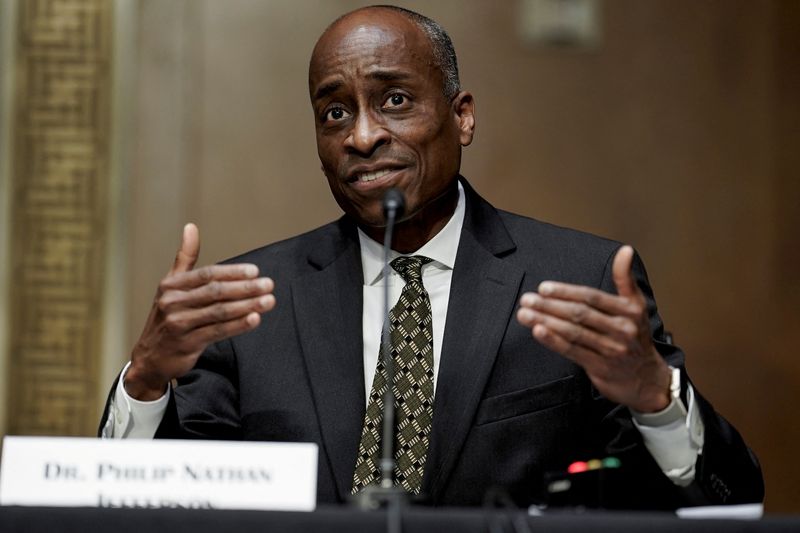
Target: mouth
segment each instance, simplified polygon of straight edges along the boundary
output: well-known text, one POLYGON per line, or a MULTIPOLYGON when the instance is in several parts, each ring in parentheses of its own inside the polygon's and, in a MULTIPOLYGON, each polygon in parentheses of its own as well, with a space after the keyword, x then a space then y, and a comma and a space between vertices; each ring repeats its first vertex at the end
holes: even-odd
POLYGON ((393 171, 390 169, 383 169, 379 170, 364 172, 357 172, 352 180, 353 181, 361 182, 363 183, 372 182, 385 176, 393 171))
POLYGON ((402 167, 392 166, 387 167, 383 166, 380 167, 375 166, 371 167, 365 167, 355 168, 350 172, 346 181, 349 185, 364 192, 382 189, 399 179, 399 174, 403 169, 402 167))

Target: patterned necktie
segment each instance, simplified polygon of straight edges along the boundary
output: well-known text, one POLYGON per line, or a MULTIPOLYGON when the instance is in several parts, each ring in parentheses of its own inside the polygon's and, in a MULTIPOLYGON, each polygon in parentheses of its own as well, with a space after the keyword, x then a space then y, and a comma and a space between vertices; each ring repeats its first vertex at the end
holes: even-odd
MULTIPOLYGON (((395 476, 398 484, 410 493, 419 494, 427 452, 433 413, 433 355, 432 314, 429 296, 422 283, 421 267, 432 260, 424 256, 397 257, 391 264, 392 268, 398 272, 406 282, 399 300, 389 314, 391 347, 395 370, 396 432, 394 454, 396 462, 395 476)), ((356 493, 364 487, 380 478, 380 445, 382 429, 383 399, 387 383, 382 346, 367 407, 354 475, 352 492, 356 493)))

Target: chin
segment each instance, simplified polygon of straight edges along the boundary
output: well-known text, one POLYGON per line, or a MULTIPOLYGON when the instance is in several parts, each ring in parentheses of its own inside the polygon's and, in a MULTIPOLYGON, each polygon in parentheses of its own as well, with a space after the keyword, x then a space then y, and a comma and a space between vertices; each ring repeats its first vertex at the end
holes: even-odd
POLYGON ((374 228, 382 228, 385 226, 385 222, 382 210, 379 205, 379 208, 377 212, 368 212, 349 210, 345 210, 348 216, 357 222, 359 226, 374 228))

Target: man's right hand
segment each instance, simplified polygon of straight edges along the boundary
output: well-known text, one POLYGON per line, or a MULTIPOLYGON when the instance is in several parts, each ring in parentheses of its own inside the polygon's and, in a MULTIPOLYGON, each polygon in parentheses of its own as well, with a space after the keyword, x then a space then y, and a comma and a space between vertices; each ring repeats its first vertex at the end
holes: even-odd
POLYGON ((184 227, 181 245, 171 270, 161 281, 151 310, 142 333, 133 350, 131 364, 125 376, 124 386, 127 393, 134 398, 144 401, 155 400, 163 396, 170 381, 185 374, 193 368, 200 354, 209 344, 256 328, 260 324, 261 314, 274 308, 276 302, 273 294, 274 282, 268 278, 259 278, 258 268, 251 264, 212 265, 194 269, 199 253, 199 230, 191 222, 184 227))

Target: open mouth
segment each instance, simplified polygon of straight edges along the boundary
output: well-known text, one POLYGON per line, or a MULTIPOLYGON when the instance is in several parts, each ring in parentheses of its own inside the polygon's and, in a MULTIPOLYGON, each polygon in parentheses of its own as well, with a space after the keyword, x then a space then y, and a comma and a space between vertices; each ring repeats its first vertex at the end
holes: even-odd
POLYGON ((361 172, 356 174, 354 181, 365 182, 371 182, 376 180, 388 174, 393 170, 390 169, 384 169, 375 171, 367 172, 361 172))
POLYGON ((365 192, 384 188, 395 182, 400 176, 405 167, 393 166, 380 166, 383 168, 356 168, 349 174, 347 181, 349 185, 365 192))

